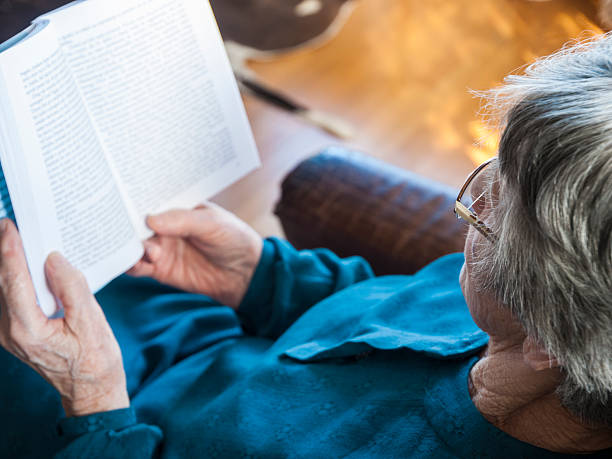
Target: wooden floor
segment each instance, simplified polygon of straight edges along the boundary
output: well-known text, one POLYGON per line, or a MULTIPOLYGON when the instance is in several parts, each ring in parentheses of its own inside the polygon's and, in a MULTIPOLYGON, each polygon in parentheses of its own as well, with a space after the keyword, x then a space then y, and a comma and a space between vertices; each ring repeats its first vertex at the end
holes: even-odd
MULTIPOLYGON (((569 40, 600 33, 594 4, 584 0, 556 0, 541 2, 522 0, 358 0, 355 10, 339 34, 325 45, 315 50, 299 51, 268 62, 252 63, 250 67, 266 82, 311 107, 338 115, 355 125, 357 136, 345 145, 358 149, 396 165, 458 187, 474 165, 495 154, 496 137, 478 117, 479 102, 468 90, 483 90, 500 84, 506 74, 516 70, 540 56, 553 52, 569 40)), ((264 166, 216 197, 215 201, 235 212, 264 236, 283 234, 272 212, 282 177, 301 160, 326 146, 343 143, 313 127, 250 96, 245 96, 245 103, 264 166)))

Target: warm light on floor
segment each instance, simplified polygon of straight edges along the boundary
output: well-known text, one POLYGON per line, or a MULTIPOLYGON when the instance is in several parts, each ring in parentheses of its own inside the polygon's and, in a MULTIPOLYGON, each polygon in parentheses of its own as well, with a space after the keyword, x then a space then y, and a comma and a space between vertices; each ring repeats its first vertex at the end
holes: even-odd
MULTIPOLYGON (((339 34, 326 45, 314 50, 304 50, 267 62, 252 63, 251 67, 264 82, 312 108, 338 115, 357 128, 357 136, 348 145, 399 166, 457 187, 477 163, 496 154, 497 136, 479 117, 480 102, 469 90, 481 91, 500 85, 505 75, 523 67, 538 57, 551 53, 578 36, 584 38, 602 32, 596 24, 596 10, 593 2, 568 0, 534 2, 523 0, 426 0, 359 0, 354 12, 339 34)), ((257 101, 247 98, 247 108, 262 157, 264 167, 217 199, 255 225, 261 234, 281 234, 272 212, 282 177, 303 158, 328 145, 339 144, 338 140, 297 119, 257 101)))

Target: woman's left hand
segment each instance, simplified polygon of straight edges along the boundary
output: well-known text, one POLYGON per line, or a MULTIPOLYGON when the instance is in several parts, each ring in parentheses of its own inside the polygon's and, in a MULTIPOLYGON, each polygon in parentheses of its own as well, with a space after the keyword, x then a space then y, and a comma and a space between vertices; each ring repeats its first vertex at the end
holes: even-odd
POLYGON ((8 218, 0 221, 0 343, 3 347, 30 366, 59 391, 67 416, 77 416, 129 407, 129 400, 120 349, 101 308, 91 293, 83 275, 58 253, 51 254, 46 261, 45 270, 50 288, 64 308, 64 318, 48 319, 37 304, 33 286, 26 262, 20 237, 13 223, 8 218))

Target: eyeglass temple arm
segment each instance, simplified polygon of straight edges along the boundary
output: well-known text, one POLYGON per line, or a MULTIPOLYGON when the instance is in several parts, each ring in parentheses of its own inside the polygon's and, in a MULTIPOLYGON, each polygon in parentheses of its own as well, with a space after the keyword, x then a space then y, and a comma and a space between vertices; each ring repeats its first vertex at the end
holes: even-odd
POLYGON ((459 201, 455 201, 455 213, 461 218, 473 226, 477 230, 487 239, 492 242, 496 241, 495 237, 489 228, 472 212, 463 204, 459 201))

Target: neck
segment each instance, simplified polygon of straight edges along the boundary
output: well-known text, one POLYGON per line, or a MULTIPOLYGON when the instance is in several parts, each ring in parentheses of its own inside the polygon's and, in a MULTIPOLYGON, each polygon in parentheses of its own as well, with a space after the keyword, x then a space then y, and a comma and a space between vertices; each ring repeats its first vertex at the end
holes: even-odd
POLYGON ((530 444, 556 452, 567 453, 588 453, 612 447, 612 429, 591 427, 582 423, 563 407, 555 392, 556 388, 561 380, 561 375, 558 369, 534 370, 524 362, 522 347, 516 340, 512 342, 501 342, 492 337, 490 343, 482 357, 470 371, 470 393, 475 406, 490 423, 513 437, 530 444))

